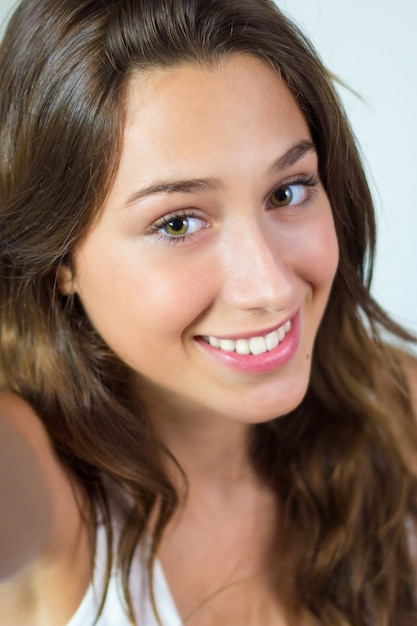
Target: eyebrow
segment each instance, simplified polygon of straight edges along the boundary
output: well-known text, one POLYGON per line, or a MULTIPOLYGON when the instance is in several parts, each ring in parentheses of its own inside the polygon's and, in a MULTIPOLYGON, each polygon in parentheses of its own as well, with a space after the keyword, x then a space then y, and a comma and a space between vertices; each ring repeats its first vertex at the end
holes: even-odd
POLYGON ((316 152, 316 148, 313 142, 309 140, 303 140, 294 144, 280 157, 274 162, 270 170, 275 173, 287 168, 295 164, 309 152, 316 152))
MULTIPOLYGON (((218 190, 224 188, 222 181, 216 178, 209 177, 205 178, 170 180, 157 180, 146 187, 133 193, 128 199, 124 206, 128 207, 137 201, 146 197, 163 193, 205 193, 218 190)), ((281 156, 273 163, 270 169, 271 173, 276 173, 294 165, 300 160, 309 152, 317 152, 313 142, 309 140, 301 140, 293 145, 281 156)))

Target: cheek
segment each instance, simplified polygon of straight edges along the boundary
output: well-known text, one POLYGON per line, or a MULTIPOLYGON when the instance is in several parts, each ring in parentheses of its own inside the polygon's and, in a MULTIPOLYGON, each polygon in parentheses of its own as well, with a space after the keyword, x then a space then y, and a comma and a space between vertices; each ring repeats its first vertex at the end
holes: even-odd
POLYGON ((332 218, 325 229, 318 235, 317 240, 318 243, 316 255, 315 268, 318 282, 330 288, 336 273, 339 261, 339 246, 332 218))
POLYGON ((159 271, 154 267, 146 267, 141 278, 135 282, 138 295, 137 302, 146 309, 144 315, 151 326, 159 326, 163 334, 168 334, 173 331, 184 331, 202 313, 208 305, 207 296, 210 291, 209 287, 202 279, 202 274, 196 272, 196 268, 188 269, 188 271, 181 271, 179 267, 172 266, 166 271, 159 271))
POLYGON ((324 216, 318 221, 310 225, 305 231, 301 233, 296 245, 293 249, 297 248, 298 252, 296 259, 294 255, 294 265, 297 269, 298 274, 302 276, 305 281, 310 283, 316 288, 322 288, 329 291, 338 267, 339 257, 339 251, 337 238, 332 215, 329 208, 329 213, 324 216))
POLYGON ((173 333, 182 333, 210 304, 209 295, 211 291, 210 280, 199 264, 186 262, 183 258, 173 264, 172 259, 154 257, 148 253, 144 253, 139 247, 131 249, 125 246, 126 254, 120 254, 121 245, 118 249, 102 246, 86 247, 80 251, 76 260, 76 272, 75 287, 90 319, 98 331, 108 343, 113 344, 112 339, 123 334, 128 330, 131 338, 141 335, 143 341, 152 331, 166 337, 173 333))

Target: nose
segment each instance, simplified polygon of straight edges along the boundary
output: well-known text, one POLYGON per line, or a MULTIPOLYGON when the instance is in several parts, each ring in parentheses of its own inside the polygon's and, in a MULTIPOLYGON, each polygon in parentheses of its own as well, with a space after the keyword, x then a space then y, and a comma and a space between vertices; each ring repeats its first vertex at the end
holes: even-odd
POLYGON ((294 276, 285 257, 285 246, 281 246, 279 235, 276 231, 254 221, 249 224, 243 222, 235 226, 223 242, 222 261, 223 280, 222 291, 223 300, 227 305, 243 310, 249 310, 270 309, 274 311, 279 311, 288 308, 293 298, 294 288, 294 276))

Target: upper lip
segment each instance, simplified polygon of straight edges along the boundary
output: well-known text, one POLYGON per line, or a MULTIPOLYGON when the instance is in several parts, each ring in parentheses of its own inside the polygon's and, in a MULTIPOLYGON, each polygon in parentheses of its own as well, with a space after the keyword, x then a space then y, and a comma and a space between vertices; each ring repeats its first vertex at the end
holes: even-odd
POLYGON ((235 341, 239 339, 248 339, 267 335, 272 332, 277 330, 283 326, 287 321, 292 320, 297 315, 293 313, 289 316, 275 325, 268 328, 256 331, 244 332, 236 334, 224 335, 219 335, 212 333, 209 335, 199 335, 206 337, 213 336, 220 340, 225 339, 233 340, 235 341))

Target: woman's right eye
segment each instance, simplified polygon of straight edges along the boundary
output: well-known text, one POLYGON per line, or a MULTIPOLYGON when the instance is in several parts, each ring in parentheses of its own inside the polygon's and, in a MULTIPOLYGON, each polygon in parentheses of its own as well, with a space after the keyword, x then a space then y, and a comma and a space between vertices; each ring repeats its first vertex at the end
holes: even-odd
POLYGON ((207 226, 206 222, 204 220, 193 215, 181 214, 171 214, 162 218, 155 223, 152 228, 152 231, 160 235, 165 239, 178 241, 199 231, 207 226))

